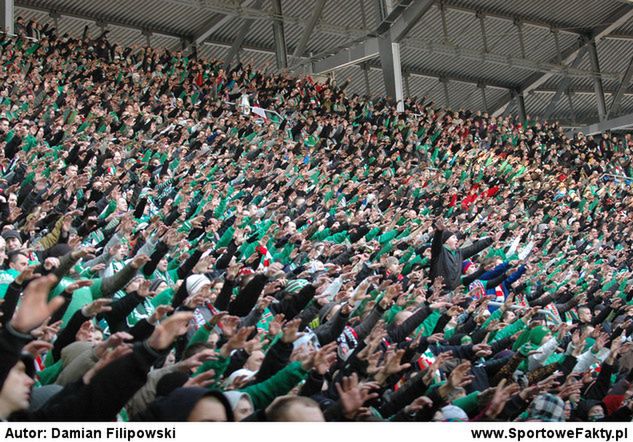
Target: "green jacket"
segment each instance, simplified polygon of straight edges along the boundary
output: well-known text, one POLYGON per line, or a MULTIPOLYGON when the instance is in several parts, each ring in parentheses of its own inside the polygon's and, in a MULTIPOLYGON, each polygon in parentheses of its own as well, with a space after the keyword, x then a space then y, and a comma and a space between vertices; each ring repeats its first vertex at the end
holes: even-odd
POLYGON ((307 378, 308 372, 303 369, 300 362, 294 361, 275 374, 265 381, 247 387, 240 391, 249 395, 253 403, 255 410, 265 409, 275 398, 286 394, 300 382, 307 378))

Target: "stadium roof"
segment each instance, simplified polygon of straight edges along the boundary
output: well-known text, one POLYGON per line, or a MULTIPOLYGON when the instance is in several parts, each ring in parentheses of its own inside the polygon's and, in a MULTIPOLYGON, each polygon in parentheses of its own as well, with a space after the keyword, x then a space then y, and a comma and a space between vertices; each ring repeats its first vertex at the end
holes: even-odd
POLYGON ((630 86, 633 69, 633 2, 621 0, 224 0, 15 0, 15 15, 43 22, 55 22, 62 32, 79 36, 87 23, 93 35, 104 28, 111 29, 109 40, 126 45, 143 44, 179 49, 197 45, 199 55, 224 59, 228 57, 271 69, 287 64, 290 69, 300 72, 333 72, 337 79, 352 79, 348 91, 375 96, 396 95, 401 71, 403 96, 427 96, 444 106, 501 113, 511 112, 559 119, 565 126, 576 127, 597 123, 596 128, 633 126, 633 90, 630 86))

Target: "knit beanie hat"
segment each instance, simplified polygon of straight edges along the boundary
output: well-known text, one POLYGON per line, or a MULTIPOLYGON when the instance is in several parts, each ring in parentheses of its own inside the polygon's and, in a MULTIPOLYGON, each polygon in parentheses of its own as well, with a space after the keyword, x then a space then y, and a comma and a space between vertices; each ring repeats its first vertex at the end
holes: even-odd
POLYGON ((29 409, 30 413, 36 411, 43 407, 45 404, 64 388, 63 386, 55 384, 51 384, 38 387, 33 389, 31 395, 31 399, 29 409))
POLYGON ((16 230, 4 230, 1 235, 3 239, 7 240, 13 238, 17 239, 21 241, 22 241, 22 239, 20 233, 16 230))
POLYGON ((189 374, 185 373, 177 371, 177 372, 168 373, 161 377, 156 384, 156 397, 165 397, 178 388, 182 387, 186 383, 189 378, 189 374))
POLYGON ((469 285, 469 290, 472 294, 472 298, 476 300, 481 298, 486 295, 486 290, 484 285, 481 280, 476 280, 470 284, 469 285))
POLYGON ((448 230, 444 230, 442 233, 442 243, 445 243, 454 233, 448 230))
POLYGON ((607 415, 611 415, 621 407, 625 397, 625 395, 620 395, 612 394, 604 397, 603 401, 602 401, 605 406, 607 410, 607 415))
POLYGON ((544 338, 547 334, 551 333, 549 329, 545 326, 537 326, 531 330, 528 338, 530 343, 537 346, 540 346, 544 338))
POLYGON ((153 419, 157 421, 186 421, 194 408, 199 401, 205 397, 213 397, 219 401, 223 406, 227 415, 227 420, 230 422, 234 420, 232 409, 228 401, 222 392, 198 387, 190 387, 186 388, 178 388, 173 391, 167 396, 159 399, 152 403, 149 408, 153 419))
POLYGON ((210 285, 211 283, 210 279, 205 276, 201 274, 196 274, 189 276, 186 280, 186 287, 188 295, 194 295, 200 291, 205 285, 210 285))
POLYGON ((462 273, 466 273, 469 268, 473 265, 473 262, 469 259, 465 260, 464 259, 462 266, 462 273))
POLYGON ((460 421, 468 421, 468 416, 465 411, 461 408, 455 405, 447 405, 443 407, 442 406, 441 411, 445 421, 453 422, 460 421))
POLYGON ((72 248, 67 244, 57 244, 52 247, 42 252, 43 258, 54 257, 58 258, 63 256, 71 252, 72 248))
POLYGON ((138 280, 143 280, 146 278, 141 274, 136 274, 130 279, 126 285, 126 287, 133 283, 134 282, 138 280))
POLYGON ((565 410, 564 412, 565 405, 562 399, 550 393, 546 393, 538 396, 533 400, 528 409, 528 413, 527 420, 546 422, 565 422, 565 410))
POLYGON ((513 351, 517 351, 526 344, 530 344, 530 346, 534 346, 539 347, 543 339, 550 331, 547 327, 543 326, 539 326, 532 329, 524 330, 523 332, 514 343, 512 347, 513 351))
POLYGON ((157 290, 161 283, 166 283, 166 281, 164 279, 158 278, 154 280, 151 283, 149 288, 150 292, 154 292, 157 290))
POLYGON ((253 404, 252 400, 249 394, 244 392, 236 391, 225 391, 224 395, 230 404, 233 411, 235 410, 239 401, 244 398, 255 408, 253 404))

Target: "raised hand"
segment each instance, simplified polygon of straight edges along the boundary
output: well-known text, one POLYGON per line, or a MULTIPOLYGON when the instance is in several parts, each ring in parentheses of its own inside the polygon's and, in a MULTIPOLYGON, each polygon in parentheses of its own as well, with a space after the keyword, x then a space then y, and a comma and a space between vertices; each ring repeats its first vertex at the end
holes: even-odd
POLYGON ((486 344, 481 343, 479 344, 475 344, 473 347, 473 351, 477 357, 486 357, 491 355, 492 351, 490 346, 486 344))
POLYGON ((460 364, 456 367, 453 370, 450 374, 448 380, 448 384, 453 388, 464 387, 472 382, 474 376, 468 374, 471 368, 471 362, 467 361, 460 364))
POLYGON ((221 318, 220 322, 223 333, 225 336, 230 337, 236 334, 238 328, 240 323, 240 318, 236 316, 228 315, 221 318))
POLYGON ((259 299, 257 303, 257 309, 261 311, 263 311, 267 309, 275 300, 275 298, 271 296, 264 296, 259 299))
POLYGON ((144 298, 152 297, 156 294, 154 291, 150 291, 150 287, 151 283, 149 280, 143 279, 145 280, 141 281, 138 287, 137 292, 138 295, 144 298))
POLYGON ((95 346, 94 352, 97 357, 101 358, 105 352, 109 349, 113 349, 118 347, 126 343, 126 341, 130 341, 133 340, 133 336, 128 333, 124 332, 118 332, 113 334, 105 341, 101 342, 95 346))
POLYGON ((349 419, 353 419, 362 406, 369 400, 378 397, 378 393, 369 393, 369 391, 360 387, 358 381, 358 377, 356 373, 353 373, 350 377, 343 377, 340 383, 336 383, 336 387, 344 416, 349 419))
POLYGON ((102 263, 95 265, 90 268, 90 272, 94 274, 95 274, 105 269, 106 268, 106 264, 105 263, 102 263))
POLYGON ((400 284, 393 284, 388 286, 383 297, 380 302, 381 308, 385 309, 389 307, 393 301, 396 296, 400 293, 401 289, 400 284))
POLYGON ((228 357, 233 350, 244 348, 246 345, 248 337, 256 328, 252 326, 250 327, 245 327, 237 331, 222 347, 220 351, 221 356, 228 357))
POLYGON ((184 334, 187 330, 188 323, 193 317, 193 313, 177 312, 155 327, 154 331, 148 339, 148 343, 152 349, 160 351, 164 350, 171 346, 177 336, 184 334))
POLYGON ((60 260, 54 257, 50 257, 45 259, 43 266, 45 270, 50 271, 60 266, 60 260))
POLYGON ((431 385, 434 376, 436 371, 448 360, 452 357, 452 351, 447 351, 449 352, 444 352, 439 354, 427 370, 423 377, 423 381, 424 381, 426 385, 431 385))
POLYGON ((43 324, 31 331, 31 335, 37 339, 43 341, 51 342, 60 330, 61 326, 61 320, 49 325, 50 317, 45 320, 43 324))
POLYGON ((321 375, 325 374, 336 360, 337 356, 336 352, 337 350, 337 342, 332 342, 318 350, 314 356, 313 363, 313 369, 321 375))
POLYGON ((575 381, 571 376, 559 389, 557 395, 565 401, 572 396, 580 396, 583 386, 582 380, 575 381))
POLYGON ((107 312, 112 310, 111 305, 113 299, 107 298, 101 298, 94 301, 93 302, 82 307, 82 314, 86 317, 90 318, 96 316, 101 313, 107 312))
POLYGON ((190 378, 186 381, 183 387, 200 387, 205 388, 211 385, 215 382, 215 376, 216 374, 214 370, 211 369, 190 378))
POLYGON ((77 260, 81 259, 90 254, 94 254, 97 250, 93 247, 82 247, 71 252, 71 257, 76 260, 77 260))
POLYGON ((92 281, 90 280, 81 280, 72 283, 66 287, 64 291, 69 295, 72 295, 73 292, 83 287, 88 287, 92 285, 92 281))
POLYGON ((502 412, 508 400, 515 394, 519 391, 520 387, 516 384, 511 384, 507 386, 506 385, 507 380, 503 378, 496 388, 493 396, 489 406, 485 413, 487 417, 494 419, 502 412))
POLYGON ((284 315, 282 314, 277 314, 270 323, 269 325, 268 332, 269 336, 273 337, 277 335, 281 332, 284 320, 284 315))
POLYGON ((398 373, 403 370, 410 368, 410 363, 401 364, 402 357, 404 356, 406 350, 404 349, 393 351, 395 350, 389 349, 385 355, 385 362, 380 371, 376 374, 375 379, 377 382, 381 384, 385 382, 389 376, 398 373))
POLYGON ((29 266, 23 271, 15 278, 15 282, 20 285, 21 285, 25 282, 32 280, 32 279, 41 277, 41 274, 35 274, 34 271, 35 271, 37 266, 29 266))
POLYGON ((158 306, 157 306, 152 314, 148 319, 148 323, 152 325, 154 325, 160 321, 163 317, 167 315, 173 311, 173 307, 169 305, 160 305, 158 306))
POLYGON ((131 267, 137 270, 139 269, 145 264, 150 261, 150 257, 148 255, 142 254, 134 257, 130 263, 131 267))
POLYGON ((298 329, 302 319, 296 318, 289 321, 285 324, 283 328, 283 332, 282 341, 285 343, 291 343, 297 340, 302 334, 298 333, 298 329))
POLYGON ((183 301, 183 305, 188 308, 190 309, 194 309, 198 307, 204 303, 205 301, 205 297, 203 293, 197 293, 197 294, 189 296, 183 301))
POLYGON ((131 353, 132 353, 132 348, 129 346, 120 346, 115 348, 111 351, 106 352, 102 355, 97 363, 89 370, 84 374, 83 379, 84 384, 88 385, 99 370, 103 369, 106 366, 114 361, 131 353))
POLYGON ((41 355, 45 352, 50 350, 54 347, 51 343, 43 340, 35 340, 30 342, 23 347, 22 351, 29 353, 35 358, 41 355))
POLYGON ((196 353, 188 358, 182 361, 178 364, 179 368, 188 373, 192 372, 195 370, 205 362, 211 360, 217 360, 218 357, 215 351, 211 349, 205 349, 196 353))
POLYGON ((51 289, 58 283, 58 279, 54 274, 32 280, 25 288, 21 304, 14 316, 10 324, 16 331, 26 334, 40 325, 65 303, 64 297, 56 296, 50 302, 46 302, 51 289))
POLYGON ((266 339, 262 341, 259 337, 259 336, 256 335, 255 337, 245 343, 244 349, 249 355, 253 353, 254 352, 259 351, 270 342, 266 339))
POLYGON ((410 405, 405 406, 405 412, 410 413, 414 413, 426 407, 433 407, 433 401, 429 397, 425 396, 421 396, 413 401, 410 405))

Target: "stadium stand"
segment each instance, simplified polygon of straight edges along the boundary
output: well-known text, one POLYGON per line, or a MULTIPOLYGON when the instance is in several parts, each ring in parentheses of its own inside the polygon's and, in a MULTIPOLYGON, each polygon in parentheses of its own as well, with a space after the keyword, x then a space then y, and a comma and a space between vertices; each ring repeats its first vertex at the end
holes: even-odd
POLYGON ((558 123, 438 108, 434 103, 407 99, 401 113, 387 100, 371 100, 345 92, 347 84, 259 72, 244 64, 231 65, 155 48, 111 45, 106 32, 95 39, 56 35, 54 27, 18 20, 15 35, 0 38, 0 228, 0 292, 3 296, 0 338, 0 417, 4 420, 57 421, 376 421, 630 421, 633 415, 633 335, 631 138, 567 137, 558 123))

